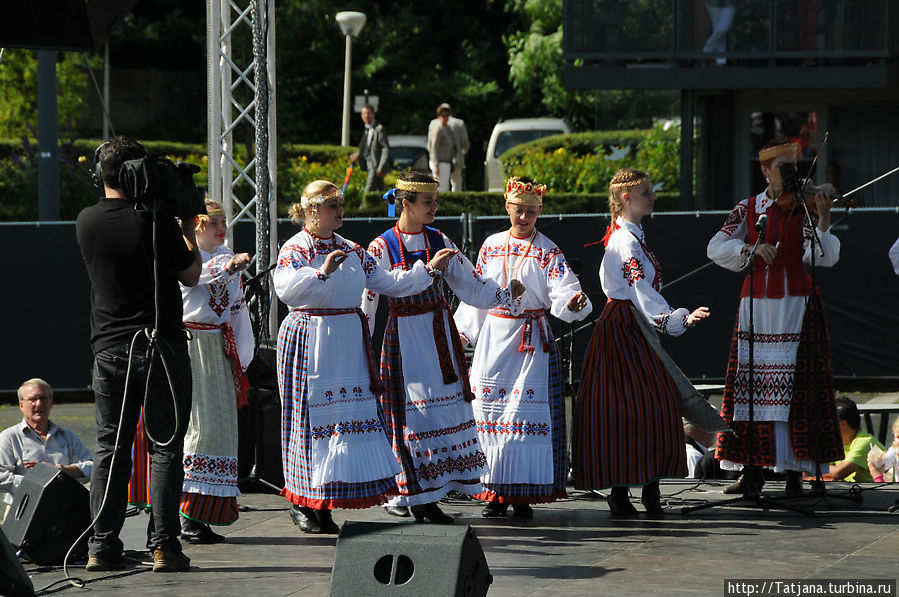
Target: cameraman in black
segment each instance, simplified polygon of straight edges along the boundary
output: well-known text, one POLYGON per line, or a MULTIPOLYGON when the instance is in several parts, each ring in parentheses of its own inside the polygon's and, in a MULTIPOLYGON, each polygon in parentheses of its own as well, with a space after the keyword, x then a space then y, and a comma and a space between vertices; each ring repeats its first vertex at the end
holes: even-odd
POLYGON ((143 164, 149 160, 143 147, 135 141, 119 135, 108 140, 97 150, 98 171, 106 194, 98 203, 79 212, 75 232, 91 283, 91 343, 95 359, 93 377, 98 447, 94 456, 94 471, 91 486, 91 507, 95 521, 89 547, 88 571, 118 570, 128 566, 119 535, 124 522, 128 485, 131 473, 131 446, 142 404, 150 445, 151 463, 152 521, 148 542, 154 558, 153 572, 187 571, 191 565, 180 544, 179 502, 183 483, 182 446, 191 408, 191 371, 182 319, 182 303, 178 281, 190 287, 198 283, 202 265, 194 234, 194 215, 183 214, 180 229, 170 202, 134 200, 125 189, 126 165, 143 164), (154 259, 159 276, 154 275, 154 259))

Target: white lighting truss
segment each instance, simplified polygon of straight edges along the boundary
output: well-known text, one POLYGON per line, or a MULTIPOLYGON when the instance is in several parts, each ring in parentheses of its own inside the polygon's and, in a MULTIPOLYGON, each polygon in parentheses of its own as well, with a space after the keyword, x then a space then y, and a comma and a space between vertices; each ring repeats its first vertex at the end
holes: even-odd
MULTIPOLYGON (((275 93, 275 0, 207 0, 207 63, 209 195, 223 205, 230 226, 241 220, 254 221, 256 232, 255 271, 257 275, 267 269, 277 256, 276 164, 277 151, 275 93)), ((267 314, 269 339, 277 336, 277 309, 272 309, 267 314)), ((228 228, 228 245, 233 247, 232 229, 228 228)), ((270 284, 263 285, 271 300, 270 284)))

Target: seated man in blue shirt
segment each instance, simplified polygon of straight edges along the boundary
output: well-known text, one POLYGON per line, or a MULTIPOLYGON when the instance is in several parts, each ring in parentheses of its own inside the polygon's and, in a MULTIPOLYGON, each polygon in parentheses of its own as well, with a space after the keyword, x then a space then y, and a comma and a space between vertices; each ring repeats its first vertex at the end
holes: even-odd
POLYGON ((0 490, 6 503, 10 504, 26 472, 38 462, 49 463, 82 483, 89 481, 92 467, 92 454, 74 432, 59 427, 50 421, 49 417, 53 404, 53 390, 47 382, 39 378, 26 380, 18 389, 19 407, 23 414, 23 421, 0 432, 0 490))

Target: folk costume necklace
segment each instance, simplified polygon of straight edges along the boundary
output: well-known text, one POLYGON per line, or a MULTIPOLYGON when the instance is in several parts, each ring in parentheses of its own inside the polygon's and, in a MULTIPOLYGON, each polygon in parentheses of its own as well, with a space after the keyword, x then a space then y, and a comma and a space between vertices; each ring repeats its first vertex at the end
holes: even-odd
MULTIPOLYGON (((406 255, 406 250, 402 238, 402 233, 397 224, 393 227, 393 231, 397 238, 400 250, 400 257, 403 270, 407 270, 406 255)), ((431 256, 428 235, 423 227, 421 233, 425 244, 426 264, 430 264, 431 256)))
POLYGON ((331 236, 328 238, 321 237, 304 227, 303 229, 312 239, 315 252, 318 252, 319 249, 323 249, 326 251, 326 255, 332 251, 339 249, 335 235, 332 230, 331 236))
POLYGON ((518 275, 532 247, 537 232, 535 227, 528 238, 528 243, 524 252, 517 260, 510 263, 510 250, 511 229, 507 232, 503 254, 504 286, 508 286, 510 279, 518 279, 518 275))

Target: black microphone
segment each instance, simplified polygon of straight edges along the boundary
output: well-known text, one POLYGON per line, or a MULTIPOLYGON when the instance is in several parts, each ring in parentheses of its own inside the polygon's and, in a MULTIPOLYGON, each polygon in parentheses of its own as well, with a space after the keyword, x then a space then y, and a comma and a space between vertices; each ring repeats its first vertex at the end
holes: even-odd
POLYGON ((800 187, 796 165, 790 162, 787 162, 780 165, 779 169, 782 180, 783 189, 798 194, 800 191, 800 187))
POLYGON ((755 230, 759 231, 763 229, 766 225, 768 217, 765 213, 759 215, 757 221, 754 226, 755 230))

